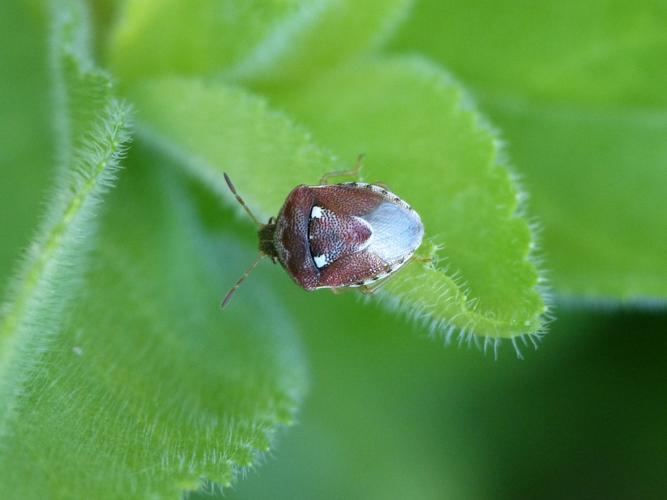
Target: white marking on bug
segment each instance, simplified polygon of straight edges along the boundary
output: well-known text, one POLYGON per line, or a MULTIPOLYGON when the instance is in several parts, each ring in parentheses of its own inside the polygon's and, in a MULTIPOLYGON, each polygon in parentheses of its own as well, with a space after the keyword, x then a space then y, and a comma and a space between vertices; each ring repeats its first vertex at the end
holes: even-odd
POLYGON ((423 236, 423 226, 419 217, 416 213, 407 211, 400 205, 388 201, 380 204, 373 212, 363 216, 364 219, 372 229, 372 234, 367 243, 367 250, 393 266, 389 274, 397 269, 414 253, 413 249, 420 246, 423 236))
POLYGON ((312 207, 311 214, 311 218, 322 218, 322 216, 323 212, 321 207, 315 205, 312 207))
POLYGON ((315 256, 314 259, 315 263, 318 268, 321 268, 327 265, 327 257, 324 253, 323 255, 315 256))

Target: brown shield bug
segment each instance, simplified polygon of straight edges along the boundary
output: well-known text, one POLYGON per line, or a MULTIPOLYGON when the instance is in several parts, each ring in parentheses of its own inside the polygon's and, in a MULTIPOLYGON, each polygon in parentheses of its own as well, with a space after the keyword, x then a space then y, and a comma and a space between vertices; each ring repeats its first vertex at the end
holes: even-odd
POLYGON ((228 175, 224 174, 229 189, 259 228, 258 233, 260 255, 226 295, 221 306, 225 308, 234 293, 263 257, 268 256, 274 263, 278 261, 297 284, 308 291, 324 288, 337 289, 348 287, 360 287, 366 294, 374 291, 382 280, 398 270, 412 257, 421 244, 424 230, 420 217, 410 205, 381 185, 357 182, 328 185, 326 180, 331 177, 358 175, 363 156, 359 156, 354 170, 326 174, 318 186, 299 185, 290 192, 276 218, 270 218, 267 224, 261 224, 237 192, 228 175))

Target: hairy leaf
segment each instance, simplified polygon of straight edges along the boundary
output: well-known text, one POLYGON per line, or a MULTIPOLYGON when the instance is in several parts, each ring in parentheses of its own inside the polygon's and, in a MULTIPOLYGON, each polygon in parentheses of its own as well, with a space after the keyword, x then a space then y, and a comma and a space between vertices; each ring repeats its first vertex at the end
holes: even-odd
MULTIPOLYGON (((354 304, 351 297, 305 296, 301 301, 296 293, 293 298, 307 314, 298 316, 304 330, 315 333, 304 337, 314 370, 314 386, 299 426, 289 432, 271 461, 223 498, 227 500, 255 499, 290 500, 297 498, 399 500, 559 498, 564 476, 577 487, 577 498, 660 498, 667 485, 662 437, 667 430, 664 414, 666 395, 655 388, 656 381, 664 379, 664 354, 667 349, 667 314, 622 311, 560 311, 542 348, 519 364, 512 356, 482 357, 475 349, 438 350, 405 321, 379 314, 378 307, 354 304)), ((202 495, 196 500, 212 500, 202 495)))
POLYGON ((96 205, 113 178, 127 133, 127 110, 108 95, 109 83, 104 75, 88 67, 89 63, 75 48, 77 31, 73 25, 82 14, 76 4, 67 10, 55 9, 55 64, 60 86, 57 93, 61 116, 59 122, 62 132, 60 139, 61 179, 49 207, 49 211, 29 249, 18 275, 8 287, 8 297, 0 316, 0 399, 3 403, 0 407, 0 436, 4 433, 16 404, 16 396, 21 393, 23 384, 51 336, 56 333, 61 319, 63 305, 71 293, 80 270, 77 264, 86 249, 85 241, 91 234, 90 224, 96 205))
MULTIPOLYGON (((230 231, 230 216, 209 207, 202 214, 193 201, 198 195, 168 161, 151 152, 136 150, 122 179, 122 188, 102 197, 113 180, 126 134, 127 108, 114 99, 109 78, 95 67, 88 55, 86 12, 78 1, 54 1, 52 45, 59 152, 55 193, 47 206, 47 214, 16 279, 12 282, 0 320, 0 494, 4 498, 117 498, 178 497, 182 491, 197 488, 203 478, 228 485, 239 470, 256 462, 259 453, 268 450, 277 425, 291 422, 305 383, 303 362, 290 322, 265 280, 257 279, 246 288, 247 299, 222 316, 218 301, 247 262, 248 247, 238 242, 230 231), (225 230, 212 231, 201 224, 212 213, 226 221, 225 230), (94 215, 104 213, 98 234, 94 215)), ((1 211, 11 210, 11 198, 0 198, 1 211)))
POLYGON ((309 133, 286 116, 271 109, 265 101, 242 89, 192 78, 166 78, 144 82, 132 89, 129 94, 137 107, 140 121, 138 128, 142 138, 179 159, 181 163, 206 181, 207 185, 238 207, 223 178, 223 170, 228 172, 250 206, 265 219, 277 213, 290 189, 302 182, 315 183, 321 173, 333 169, 335 163, 332 155, 319 147, 312 141, 309 133), (173 101, 172 95, 179 95, 178 101, 173 101))
POLYGON ((165 159, 155 166, 156 155, 134 148, 120 185, 111 197, 94 257, 65 323, 22 396, 16 423, 3 443, 2 468, 4 475, 0 489, 23 498, 117 498, 178 497, 180 490, 196 489, 203 478, 228 486, 239 469, 256 463, 258 453, 269 450, 276 425, 290 423, 304 386, 303 362, 288 318, 270 290, 273 286, 259 275, 243 289, 244 297, 222 315, 218 300, 247 262, 249 248, 234 238, 228 214, 224 231, 211 232, 202 227, 202 217, 192 203, 193 196, 165 159))
POLYGON ((529 255, 534 243, 528 222, 519 212, 521 195, 506 167, 498 140, 467 100, 460 89, 436 66, 417 58, 399 58, 365 62, 333 73, 309 84, 275 96, 277 101, 309 126, 317 139, 343 157, 350 159, 362 152, 368 155, 366 177, 368 181, 381 180, 414 205, 422 216, 431 245, 441 249, 432 265, 413 264, 382 288, 383 295, 412 314, 431 322, 436 328, 497 338, 541 331, 546 307, 538 290, 539 274, 529 255))
POLYGON ((205 83, 192 79, 163 79, 144 82, 130 92, 140 114, 145 137, 171 153, 229 198, 221 172, 227 169, 243 196, 264 216, 276 214, 289 190, 299 183, 316 183, 323 172, 349 165, 360 151, 368 153, 366 178, 387 182, 422 214, 429 240, 424 253, 425 257, 442 245, 441 259, 428 266, 415 261, 388 283, 383 292, 387 304, 398 303, 408 312, 432 324, 434 329, 497 338, 541 332, 546 307, 538 290, 538 272, 527 257, 533 243, 527 221, 517 214, 519 196, 498 156, 498 143, 473 110, 468 108, 458 87, 432 66, 419 60, 385 60, 345 69, 274 98, 311 127, 321 141, 346 160, 332 161, 331 156, 288 118, 269 109, 263 101, 243 91, 217 83, 205 83), (172 95, 180 95, 178 103, 172 102, 172 95))
POLYGON ((667 152, 664 139, 667 135, 667 71, 664 62, 667 58, 667 10, 661 2, 642 1, 629 4, 603 0, 584 2, 567 1, 556 4, 495 3, 483 0, 448 2, 446 7, 435 0, 422 0, 392 45, 398 50, 421 51, 454 69, 473 88, 483 106, 506 134, 511 152, 533 196, 531 203, 544 225, 544 255, 553 271, 551 277, 556 291, 566 296, 598 300, 664 303, 667 293, 667 269, 663 260, 667 251, 667 234, 660 229, 667 226, 667 152))
POLYGON ((513 156, 526 174, 526 182, 532 190, 532 204, 545 222, 543 234, 544 255, 549 264, 552 284, 558 292, 572 299, 619 301, 648 305, 664 304, 667 299, 667 274, 665 263, 667 252, 667 234, 660 229, 667 226, 667 111, 591 110, 585 112, 560 106, 535 106, 518 100, 485 99, 484 103, 512 143, 513 156))

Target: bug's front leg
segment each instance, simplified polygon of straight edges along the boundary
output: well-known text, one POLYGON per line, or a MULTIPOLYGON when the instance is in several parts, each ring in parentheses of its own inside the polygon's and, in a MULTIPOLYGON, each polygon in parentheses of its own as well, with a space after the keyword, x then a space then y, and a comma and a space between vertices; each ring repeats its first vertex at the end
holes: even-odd
POLYGON ((419 256, 415 255, 410 259, 413 261, 418 262, 424 264, 433 264, 434 260, 435 259, 431 256, 419 256))
POLYGON ((337 177, 351 177, 358 178, 361 170, 363 161, 365 154, 359 154, 355 163, 354 167, 350 170, 337 171, 329 172, 323 175, 320 180, 320 185, 327 185, 329 179, 337 177))
POLYGON ((390 187, 385 183, 381 181, 374 181, 372 184, 376 186, 378 186, 388 191, 391 191, 390 187))
POLYGON ((359 286, 359 290, 362 294, 367 295, 372 295, 385 285, 388 280, 389 279, 385 279, 381 281, 380 281, 375 284, 368 286, 370 285, 364 285, 360 287, 359 286))

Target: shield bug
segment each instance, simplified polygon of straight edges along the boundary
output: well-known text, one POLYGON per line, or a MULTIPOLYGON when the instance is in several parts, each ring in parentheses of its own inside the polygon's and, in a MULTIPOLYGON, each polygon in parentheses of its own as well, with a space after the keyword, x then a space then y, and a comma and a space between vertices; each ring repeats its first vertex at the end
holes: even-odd
POLYGON ((353 171, 333 172, 324 176, 319 185, 299 185, 289 193, 277 217, 269 219, 267 224, 261 224, 237 192, 228 175, 224 174, 229 189, 254 222, 259 226, 258 234, 260 255, 226 295, 221 306, 225 308, 234 293, 263 257, 270 257, 274 263, 279 262, 296 284, 308 291, 324 288, 337 289, 348 287, 359 287, 368 294, 376 289, 381 281, 397 271, 412 257, 421 244, 424 230, 420 217, 410 205, 381 185, 358 182, 327 184, 329 177, 358 175, 362 158, 360 155, 353 171))

